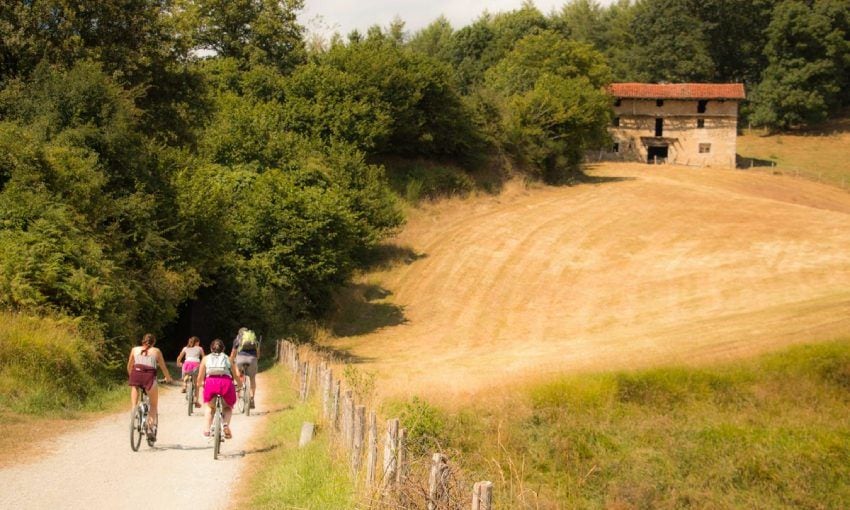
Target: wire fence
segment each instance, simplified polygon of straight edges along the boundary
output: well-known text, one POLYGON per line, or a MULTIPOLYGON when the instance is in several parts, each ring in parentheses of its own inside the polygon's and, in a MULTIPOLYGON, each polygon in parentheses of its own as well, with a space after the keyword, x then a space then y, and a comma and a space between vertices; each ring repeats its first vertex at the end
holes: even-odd
MULTIPOLYGON (((308 346, 300 346, 287 340, 279 340, 276 345, 275 359, 291 371, 293 384, 302 402, 307 402, 311 396, 318 394, 322 430, 327 431, 335 456, 348 464, 359 497, 356 508, 375 510, 493 510, 493 483, 489 481, 472 481, 467 479, 461 469, 443 452, 434 452, 428 457, 412 455, 406 430, 397 418, 386 419, 380 428, 377 411, 367 409, 366 401, 344 377, 336 377, 332 368, 348 361, 345 357, 329 351, 317 351, 308 346)), ((304 423, 300 444, 308 443, 317 427, 313 423, 304 423)))

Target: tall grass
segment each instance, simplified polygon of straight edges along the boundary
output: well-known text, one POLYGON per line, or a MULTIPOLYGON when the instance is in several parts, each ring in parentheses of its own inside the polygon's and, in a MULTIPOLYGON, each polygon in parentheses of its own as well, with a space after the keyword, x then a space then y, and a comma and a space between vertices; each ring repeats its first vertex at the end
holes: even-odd
POLYGON ((493 479, 500 509, 645 508, 844 508, 850 497, 850 341, 796 348, 745 363, 709 368, 672 368, 566 377, 520 390, 505 398, 497 398, 459 412, 439 411, 440 425, 429 427, 442 433, 434 442, 444 445, 472 479, 493 479))
POLYGON ((317 402, 299 403, 295 391, 287 384, 291 376, 280 365, 272 369, 271 386, 262 390, 271 392, 274 407, 260 441, 266 451, 252 463, 256 470, 238 498, 252 508, 304 509, 317 510, 355 508, 355 498, 352 482, 348 475, 347 463, 336 461, 331 454, 328 437, 322 430, 318 430, 313 441, 303 448, 297 448, 302 422, 319 423, 317 402))
POLYGON ((114 378, 117 367, 117 353, 110 357, 101 338, 97 333, 84 331, 77 321, 62 318, 36 317, 0 311, 0 411, 39 415, 59 411, 91 409, 108 396, 115 385, 114 378))

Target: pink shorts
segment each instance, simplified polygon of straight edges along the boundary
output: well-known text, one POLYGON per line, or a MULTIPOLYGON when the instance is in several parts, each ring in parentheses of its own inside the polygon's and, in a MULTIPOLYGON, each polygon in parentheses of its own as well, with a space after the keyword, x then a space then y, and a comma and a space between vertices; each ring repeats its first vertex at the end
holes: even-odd
POLYGON ((226 407, 233 407, 237 398, 233 381, 230 376, 210 376, 205 379, 203 397, 204 403, 208 403, 212 401, 216 395, 222 395, 226 407))
POLYGON ((182 375, 184 376, 193 372, 198 369, 200 363, 196 361, 185 361, 182 366, 182 375))

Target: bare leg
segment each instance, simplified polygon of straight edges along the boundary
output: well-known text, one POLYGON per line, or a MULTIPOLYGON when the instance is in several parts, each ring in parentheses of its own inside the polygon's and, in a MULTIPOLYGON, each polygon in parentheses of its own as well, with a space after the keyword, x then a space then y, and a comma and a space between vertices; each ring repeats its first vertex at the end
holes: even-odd
POLYGON ((149 423, 156 426, 158 415, 158 388, 154 384, 148 393, 150 399, 151 407, 149 415, 149 423))
POLYGON ((131 386, 131 411, 137 407, 139 398, 138 393, 138 388, 135 386, 131 386))
POLYGON ((225 425, 229 425, 232 415, 232 408, 228 407, 225 407, 223 411, 223 420, 225 425))
POLYGON ((210 401, 205 408, 205 432, 210 430, 212 422, 212 418, 214 406, 214 401, 210 401))
POLYGON ((253 401, 254 395, 255 397, 256 385, 256 379, 255 375, 251 375, 253 376, 250 376, 251 386, 250 390, 251 392, 251 398, 253 401))

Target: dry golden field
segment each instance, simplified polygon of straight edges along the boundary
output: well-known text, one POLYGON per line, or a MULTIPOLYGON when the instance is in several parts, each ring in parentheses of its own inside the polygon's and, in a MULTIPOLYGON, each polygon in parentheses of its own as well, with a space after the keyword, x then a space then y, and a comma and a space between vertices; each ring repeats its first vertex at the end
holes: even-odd
POLYGON ((557 373, 639 368, 667 364, 699 364, 754 355, 794 344, 831 339, 850 333, 850 193, 822 184, 761 172, 606 163, 588 168, 594 182, 570 187, 528 187, 512 181, 501 195, 447 200, 411 210, 407 227, 395 238, 396 263, 364 276, 349 291, 334 335, 325 341, 358 357, 364 369, 377 373, 380 391, 401 396, 416 393, 452 399, 516 381, 528 382, 557 373))
POLYGON ((742 158, 742 166, 749 167, 752 161, 754 170, 763 170, 807 178, 835 185, 850 190, 850 117, 846 116, 826 123, 815 130, 793 132, 770 135, 757 130, 745 131, 738 139, 738 153, 742 158))

